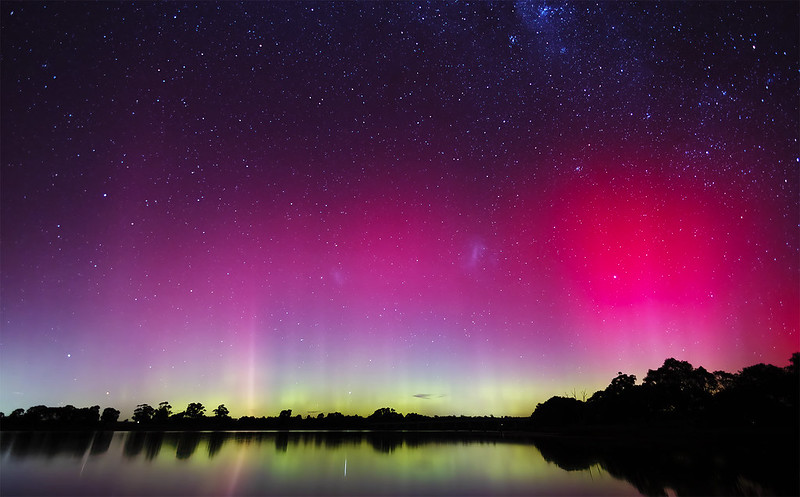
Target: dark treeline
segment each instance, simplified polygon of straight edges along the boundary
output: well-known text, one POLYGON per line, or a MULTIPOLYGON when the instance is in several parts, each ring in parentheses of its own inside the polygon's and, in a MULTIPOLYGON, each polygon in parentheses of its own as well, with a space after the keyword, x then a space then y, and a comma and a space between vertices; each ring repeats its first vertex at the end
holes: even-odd
POLYGON ((380 408, 367 417, 355 415, 344 415, 338 412, 303 416, 293 415, 291 409, 282 410, 278 416, 270 417, 245 416, 238 418, 231 418, 225 405, 220 405, 211 416, 205 416, 205 407, 199 403, 191 403, 186 411, 173 414, 169 402, 162 402, 157 409, 145 403, 136 407, 131 420, 119 421, 119 410, 107 407, 101 416, 98 406, 79 409, 72 406, 58 407, 34 406, 27 410, 17 409, 8 416, 0 416, 0 430, 57 430, 70 429, 137 430, 153 431, 158 430, 459 430, 482 431, 529 430, 530 418, 502 417, 435 416, 431 417, 413 413, 403 415, 392 408, 380 408), (70 414, 76 411, 85 412, 85 416, 77 417, 70 414))
POLYGON ((79 408, 70 405, 63 407, 34 406, 27 409, 17 409, 7 416, 0 412, 0 430, 93 429, 118 430, 458 430, 481 431, 587 431, 639 428, 643 430, 674 429, 797 429, 800 416, 800 353, 793 353, 787 367, 759 364, 745 368, 738 373, 714 372, 671 358, 656 370, 649 370, 642 383, 637 385, 635 376, 620 372, 604 390, 598 391, 585 400, 569 397, 555 396, 538 405, 530 417, 510 417, 426 416, 414 413, 402 414, 389 407, 378 409, 369 416, 345 415, 337 412, 303 416, 294 414, 287 408, 274 417, 232 417, 223 403, 209 413, 201 403, 190 403, 184 411, 174 412, 169 402, 162 402, 155 407, 145 403, 136 407, 130 420, 119 421, 120 411, 109 406, 101 412, 99 406, 79 408))
POLYGON ((763 364, 752 365, 734 374, 722 371, 709 372, 702 367, 695 368, 688 362, 669 358, 658 369, 649 370, 641 384, 637 384, 635 376, 620 372, 605 389, 594 393, 585 401, 572 397, 553 397, 537 406, 531 417, 532 424, 541 429, 623 426, 701 428, 699 429, 742 428, 764 429, 789 427, 797 429, 800 417, 800 353, 794 353, 786 367, 763 364))

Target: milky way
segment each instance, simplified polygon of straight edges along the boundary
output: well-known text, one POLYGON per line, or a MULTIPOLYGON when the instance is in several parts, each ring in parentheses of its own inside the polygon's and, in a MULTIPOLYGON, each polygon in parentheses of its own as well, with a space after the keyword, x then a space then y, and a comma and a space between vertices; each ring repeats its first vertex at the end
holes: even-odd
POLYGON ((762 361, 783 366, 799 347, 798 216, 798 6, 797 2, 642 3, 170 3, 22 3, 2 2, 2 333, 0 343, 0 411, 39 404, 115 406, 127 417, 137 403, 226 403, 234 416, 338 411, 365 415, 382 406, 426 414, 526 415, 550 395, 594 392, 621 371, 642 377, 669 357, 731 372, 762 361))

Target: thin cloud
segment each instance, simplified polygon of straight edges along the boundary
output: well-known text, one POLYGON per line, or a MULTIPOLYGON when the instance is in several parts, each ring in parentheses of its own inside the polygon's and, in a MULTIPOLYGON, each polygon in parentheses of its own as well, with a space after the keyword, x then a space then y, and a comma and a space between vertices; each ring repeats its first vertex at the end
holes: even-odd
POLYGON ((441 398, 446 396, 442 394, 418 393, 420 394, 415 394, 412 396, 422 399, 429 400, 433 398, 441 398))

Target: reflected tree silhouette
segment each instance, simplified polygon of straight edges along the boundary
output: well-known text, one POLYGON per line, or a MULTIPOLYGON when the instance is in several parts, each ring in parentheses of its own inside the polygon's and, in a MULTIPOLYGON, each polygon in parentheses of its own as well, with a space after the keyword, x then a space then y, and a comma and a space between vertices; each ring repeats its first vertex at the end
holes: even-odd
POLYGON ((49 458, 60 456, 79 458, 84 457, 92 444, 94 436, 93 432, 19 432, 11 433, 3 432, 4 444, 8 444, 6 449, 11 457, 19 459, 24 459, 28 457, 43 455, 49 458))
POLYGON ((53 457, 59 455, 66 455, 77 458, 82 458, 88 450, 92 442, 93 433, 89 432, 74 432, 69 434, 69 436, 61 436, 56 432, 43 432, 38 439, 48 457, 53 457))
POLYGON ((223 432, 211 432, 207 438, 208 454, 209 459, 213 459, 220 451, 225 443, 230 437, 230 434, 223 432))
POLYGON ((128 432, 124 443, 123 452, 127 458, 135 458, 144 453, 145 460, 152 460, 157 457, 161 449, 164 438, 164 432, 128 432))
MULTIPOLYGON (((743 433, 735 439, 724 435, 704 435, 644 436, 640 439, 591 436, 541 436, 497 434, 359 432, 355 433, 271 432, 141 432, 121 433, 125 458, 143 457, 149 461, 164 453, 179 459, 190 459, 202 443, 207 443, 209 459, 216 457, 229 440, 235 440, 238 445, 256 445, 272 442, 279 453, 287 453, 290 447, 318 447, 323 450, 339 448, 345 445, 367 445, 377 453, 387 454, 400 450, 423 450, 427 445, 446 443, 533 444, 547 461, 567 471, 594 471, 597 467, 616 478, 630 482, 642 495, 798 495, 800 491, 797 479, 798 456, 796 442, 780 432, 765 434, 761 432, 743 433)), ((19 459, 34 457, 54 458, 64 456, 78 460, 88 454, 101 454, 107 451, 115 434, 107 432, 4 432, 1 437, 4 457, 19 459)))
POLYGON ((403 445, 403 437, 404 436, 392 433, 373 433, 368 436, 367 440, 371 445, 375 451, 382 453, 391 453, 403 445))
POLYGON ((164 433, 159 431, 157 432, 147 432, 145 435, 144 445, 145 459, 149 461, 155 459, 160 452, 164 441, 164 433))
POLYGON ((94 433, 94 437, 91 444, 90 453, 92 455, 99 455, 104 453, 108 451, 110 447, 114 435, 114 431, 100 431, 94 433))
POLYGON ((29 453, 35 452, 33 449, 33 438, 35 434, 34 432, 17 432, 12 439, 14 443, 11 445, 10 454, 13 458, 23 459, 27 457, 29 453))
POLYGON ((280 432, 275 435, 275 447, 278 452, 287 452, 289 443, 289 432, 280 432))
POLYGON ((179 459, 188 459, 193 455, 199 446, 200 438, 200 434, 197 432, 181 432, 177 442, 176 457, 179 459))
POLYGON ((147 434, 146 432, 128 432, 123 447, 123 452, 126 457, 131 458, 137 457, 142 451, 144 447, 147 434))
POLYGON ((344 444, 345 440, 341 435, 334 432, 334 433, 329 434, 333 436, 318 437, 318 441, 323 444, 326 449, 336 449, 340 447, 344 444))
POLYGON ((649 496, 667 496, 670 490, 680 495, 797 495, 798 487, 797 478, 790 476, 796 473, 797 456, 791 454, 792 442, 778 439, 764 440, 753 439, 732 441, 728 439, 708 438, 691 440, 683 438, 679 440, 671 439, 621 440, 594 438, 560 437, 539 437, 534 440, 534 444, 545 459, 568 471, 588 470, 596 465, 615 477, 631 482, 641 494, 649 496))
POLYGON ((7 455, 10 451, 14 437, 12 436, 7 436, 0 433, 0 460, 7 455))

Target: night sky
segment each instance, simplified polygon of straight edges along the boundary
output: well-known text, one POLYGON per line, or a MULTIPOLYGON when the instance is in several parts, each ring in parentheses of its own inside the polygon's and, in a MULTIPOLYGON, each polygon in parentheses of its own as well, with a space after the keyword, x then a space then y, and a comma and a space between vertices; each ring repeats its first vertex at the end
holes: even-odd
POLYGON ((114 406, 129 418, 136 404, 169 401, 179 411, 189 402, 228 406, 233 416, 329 412, 366 415, 383 406, 422 414, 527 415, 548 397, 603 389, 620 370, 641 378, 669 357, 731 373, 760 361, 783 366, 799 347, 798 74, 798 2, 615 3, 145 3, 46 3, 2 1, 2 98, 0 411, 36 405, 114 406))

